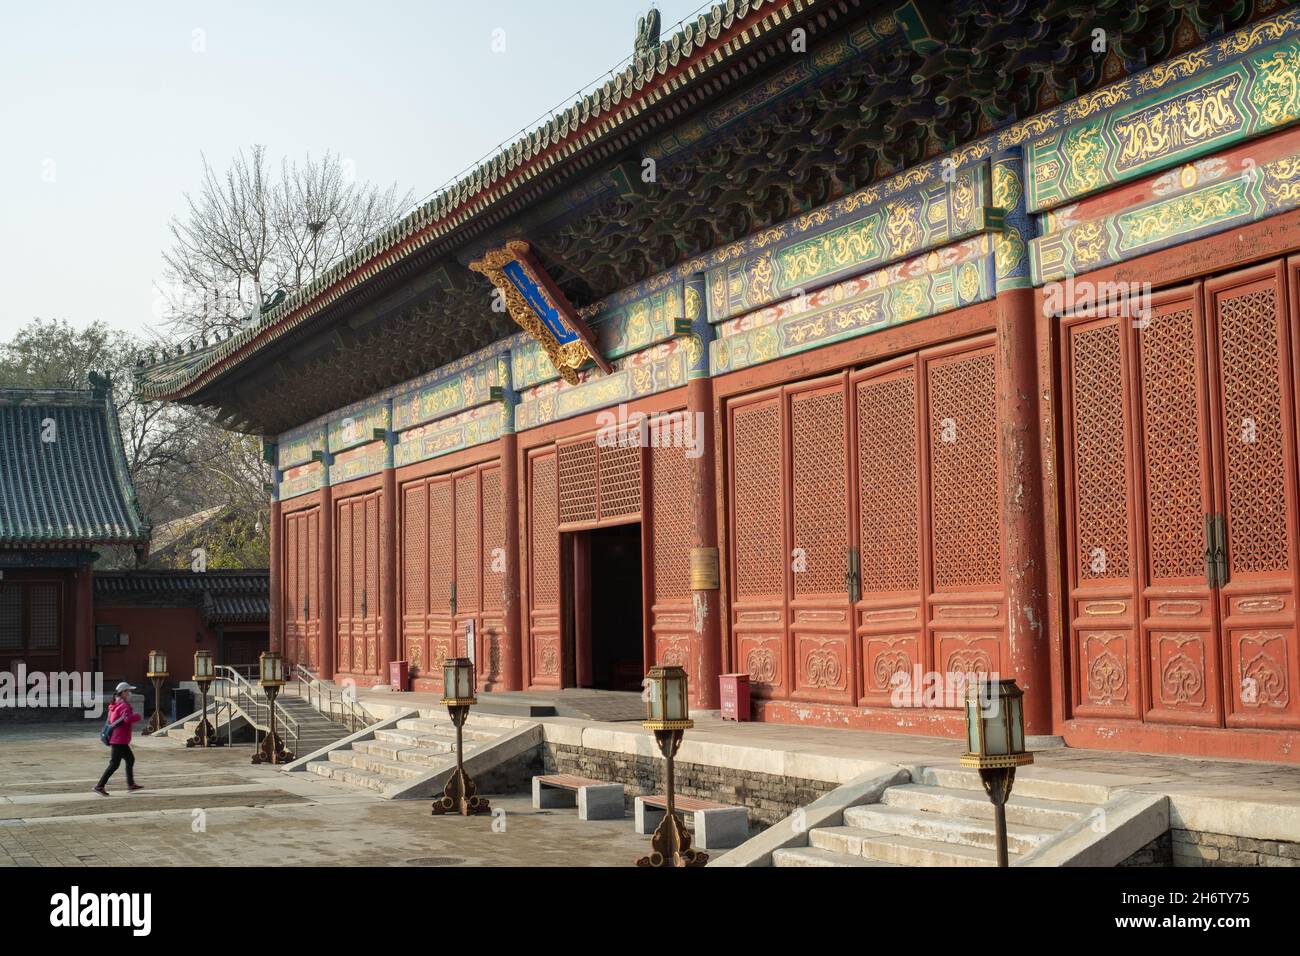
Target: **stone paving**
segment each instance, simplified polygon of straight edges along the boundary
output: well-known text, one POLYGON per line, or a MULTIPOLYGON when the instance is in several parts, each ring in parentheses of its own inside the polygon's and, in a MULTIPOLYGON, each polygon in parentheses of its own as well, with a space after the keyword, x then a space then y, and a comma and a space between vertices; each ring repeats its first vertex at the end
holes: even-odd
POLYGON ((94 726, 48 724, 4 729, 0 745, 0 866, 299 865, 330 866, 627 866, 647 851, 648 838, 635 834, 632 820, 579 822, 574 810, 533 811, 528 794, 488 795, 505 817, 431 817, 428 801, 388 801, 306 773, 285 774, 268 767, 250 765, 251 746, 192 751, 176 740, 143 738, 135 741, 137 780, 148 789, 127 794, 123 769, 109 782, 109 799, 89 792, 107 761, 107 749, 99 743, 94 726))

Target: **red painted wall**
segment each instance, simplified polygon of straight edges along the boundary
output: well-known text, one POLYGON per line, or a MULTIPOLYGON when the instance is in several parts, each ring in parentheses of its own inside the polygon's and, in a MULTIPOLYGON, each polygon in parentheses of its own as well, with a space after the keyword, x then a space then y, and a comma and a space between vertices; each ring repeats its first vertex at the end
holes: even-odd
POLYGON ((166 685, 174 686, 181 681, 188 681, 192 675, 194 653, 198 650, 211 650, 215 656, 218 652, 216 630, 204 626, 197 608, 137 607, 97 607, 94 612, 94 625, 117 625, 129 638, 128 646, 96 649, 100 656, 99 668, 104 673, 106 686, 112 686, 122 679, 142 687, 146 682, 147 658, 151 649, 167 653, 169 671, 172 676, 166 685))

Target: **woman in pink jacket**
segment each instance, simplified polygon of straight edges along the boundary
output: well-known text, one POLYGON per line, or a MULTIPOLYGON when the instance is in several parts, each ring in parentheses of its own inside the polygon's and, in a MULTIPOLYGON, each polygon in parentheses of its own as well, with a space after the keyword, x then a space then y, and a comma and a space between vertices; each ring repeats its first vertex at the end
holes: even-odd
POLYGON ((129 701, 130 692, 136 688, 123 681, 117 685, 114 698, 110 706, 108 720, 112 730, 109 740, 111 747, 111 759, 109 765, 94 789, 101 796, 109 796, 105 788, 109 779, 117 770, 120 765, 125 761, 128 790, 133 791, 143 789, 133 781, 134 756, 130 746, 133 724, 142 719, 141 715, 135 713, 129 701))

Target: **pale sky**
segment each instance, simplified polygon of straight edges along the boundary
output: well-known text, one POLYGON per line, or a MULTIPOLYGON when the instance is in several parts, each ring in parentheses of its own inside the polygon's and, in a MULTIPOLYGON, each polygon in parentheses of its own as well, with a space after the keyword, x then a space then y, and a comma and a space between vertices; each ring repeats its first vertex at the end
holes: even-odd
MULTIPOLYGON (((358 179, 413 192, 419 200, 475 162, 620 63, 633 50, 637 19, 650 8, 650 0, 294 0, 198 2, 144 0, 22 3, 2 0, 0 24, 0 342, 34 317, 66 319, 79 327, 97 319, 136 333, 157 322, 154 284, 161 276, 170 218, 184 209, 183 192, 198 188, 203 153, 219 171, 239 148, 264 144, 276 169, 281 157, 300 158, 332 150, 351 162, 358 179), (504 30, 505 52, 492 51, 496 30, 504 30)), ((665 38, 678 21, 708 7, 702 0, 659 0, 665 38)))

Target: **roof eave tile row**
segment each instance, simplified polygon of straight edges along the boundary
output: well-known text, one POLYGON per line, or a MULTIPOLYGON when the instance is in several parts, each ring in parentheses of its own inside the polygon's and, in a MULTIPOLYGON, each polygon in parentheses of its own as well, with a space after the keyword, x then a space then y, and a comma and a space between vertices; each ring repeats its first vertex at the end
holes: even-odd
POLYGON ((148 398, 170 400, 188 397, 250 353, 291 330, 402 259, 475 218, 526 183, 602 139, 640 113, 712 71, 760 37, 804 10, 823 4, 825 0, 789 0, 777 9, 778 0, 725 0, 661 44, 649 55, 635 57, 625 70, 509 146, 399 222, 355 251, 323 276, 261 316, 257 324, 203 350, 188 353, 141 370, 138 376, 141 393, 148 398))

